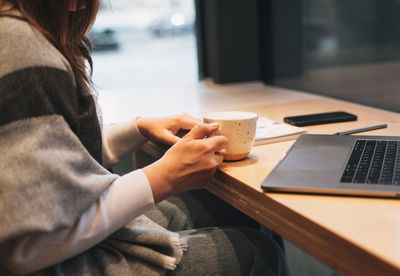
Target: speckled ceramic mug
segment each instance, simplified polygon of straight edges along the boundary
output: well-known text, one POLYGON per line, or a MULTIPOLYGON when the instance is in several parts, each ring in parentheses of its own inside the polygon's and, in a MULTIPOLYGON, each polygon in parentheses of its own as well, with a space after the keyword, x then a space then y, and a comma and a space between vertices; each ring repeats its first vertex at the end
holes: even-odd
POLYGON ((254 143, 256 130, 256 125, 258 117, 257 113, 238 111, 226 111, 222 112, 215 112, 206 114, 203 118, 204 123, 210 123, 219 122, 220 127, 214 135, 224 135, 229 141, 228 147, 221 151, 224 156, 224 160, 241 160, 248 156, 254 143))

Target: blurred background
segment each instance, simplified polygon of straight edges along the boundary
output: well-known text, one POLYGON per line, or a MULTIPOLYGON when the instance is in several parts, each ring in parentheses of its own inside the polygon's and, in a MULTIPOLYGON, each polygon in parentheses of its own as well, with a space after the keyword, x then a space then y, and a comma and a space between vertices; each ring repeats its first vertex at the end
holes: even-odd
POLYGON ((164 93, 172 93, 197 85, 199 78, 207 77, 219 84, 236 82, 259 81, 269 84, 332 96, 394 111, 400 111, 400 77, 400 0, 241 0, 104 0, 96 21, 90 33, 90 37, 94 45, 94 81, 99 91, 106 93, 117 90, 142 96, 151 92, 154 96, 164 93))
POLYGON ((95 23, 90 31, 89 36, 94 46, 93 60, 94 64, 94 71, 93 80, 99 90, 131 90, 134 94, 138 89, 143 91, 153 86, 159 86, 161 83, 166 86, 171 83, 182 82, 196 82, 198 78, 197 68, 196 41, 194 31, 195 14, 194 5, 194 0, 111 0, 103 1, 95 23))
MULTIPOLYGON (((360 103, 398 112, 400 111, 400 16, 400 0, 301 0, 301 16, 299 20, 301 28, 301 37, 297 43, 300 48, 298 73, 283 75, 276 78, 274 82, 276 85, 324 94, 360 103)), ((289 69, 290 64, 286 64, 289 69)))

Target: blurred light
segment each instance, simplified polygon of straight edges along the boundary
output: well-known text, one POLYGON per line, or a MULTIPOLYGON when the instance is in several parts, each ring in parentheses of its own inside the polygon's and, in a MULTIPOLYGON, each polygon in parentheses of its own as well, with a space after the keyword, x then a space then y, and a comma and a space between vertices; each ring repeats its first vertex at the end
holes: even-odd
POLYGON ((171 18, 171 23, 176 26, 180 26, 184 24, 185 20, 185 19, 184 15, 180 13, 178 13, 174 14, 171 18))

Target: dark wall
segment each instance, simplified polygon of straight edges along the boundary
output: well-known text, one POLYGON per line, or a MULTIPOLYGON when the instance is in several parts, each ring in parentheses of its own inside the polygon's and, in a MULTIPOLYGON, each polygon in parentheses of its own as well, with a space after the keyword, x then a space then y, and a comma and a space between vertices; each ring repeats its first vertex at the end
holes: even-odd
POLYGON ((196 0, 197 26, 197 34, 198 38, 200 77, 211 77, 217 83, 225 83, 249 81, 260 79, 260 53, 258 0, 196 0))
POLYGON ((261 31, 260 36, 262 79, 268 83, 273 83, 275 78, 296 76, 302 73, 302 41, 303 37, 302 32, 302 2, 290 0, 260 0, 259 5, 261 31))

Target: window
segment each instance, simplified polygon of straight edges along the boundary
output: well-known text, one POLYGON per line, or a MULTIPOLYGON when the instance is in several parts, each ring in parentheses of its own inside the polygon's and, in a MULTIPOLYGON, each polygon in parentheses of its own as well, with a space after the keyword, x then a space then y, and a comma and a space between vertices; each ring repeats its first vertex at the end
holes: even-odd
MULTIPOLYGON (((291 74, 276 74, 272 80, 272 84, 302 90, 316 92, 395 111, 400 111, 400 77, 400 22, 400 1, 394 0, 353 0, 349 1, 339 0, 303 0, 297 16, 298 27, 296 33, 300 34, 296 40, 291 40, 298 49, 294 58, 297 63, 285 58, 285 53, 278 53, 277 60, 284 60, 283 64, 291 74)), ((275 36, 278 47, 286 48, 281 34, 275 36)), ((291 19, 280 18, 277 25, 282 26, 291 19)), ((284 8, 290 13, 293 9, 287 4, 284 8)), ((296 29, 294 26, 285 28, 296 29)))
POLYGON ((261 80, 268 84, 324 94, 369 105, 396 111, 400 109, 400 68, 400 0, 304 0, 296 1, 288 0, 196 0, 201 29, 201 76, 211 77, 217 83, 261 80))
POLYGON ((157 94, 166 93, 180 85, 198 82, 196 46, 196 38, 194 33, 195 13, 193 0, 109 0, 110 4, 105 4, 101 6, 95 23, 90 31, 89 36, 94 46, 94 51, 92 56, 94 65, 93 80, 101 96, 111 100, 113 95, 131 94, 133 99, 137 101, 157 98, 157 94))

